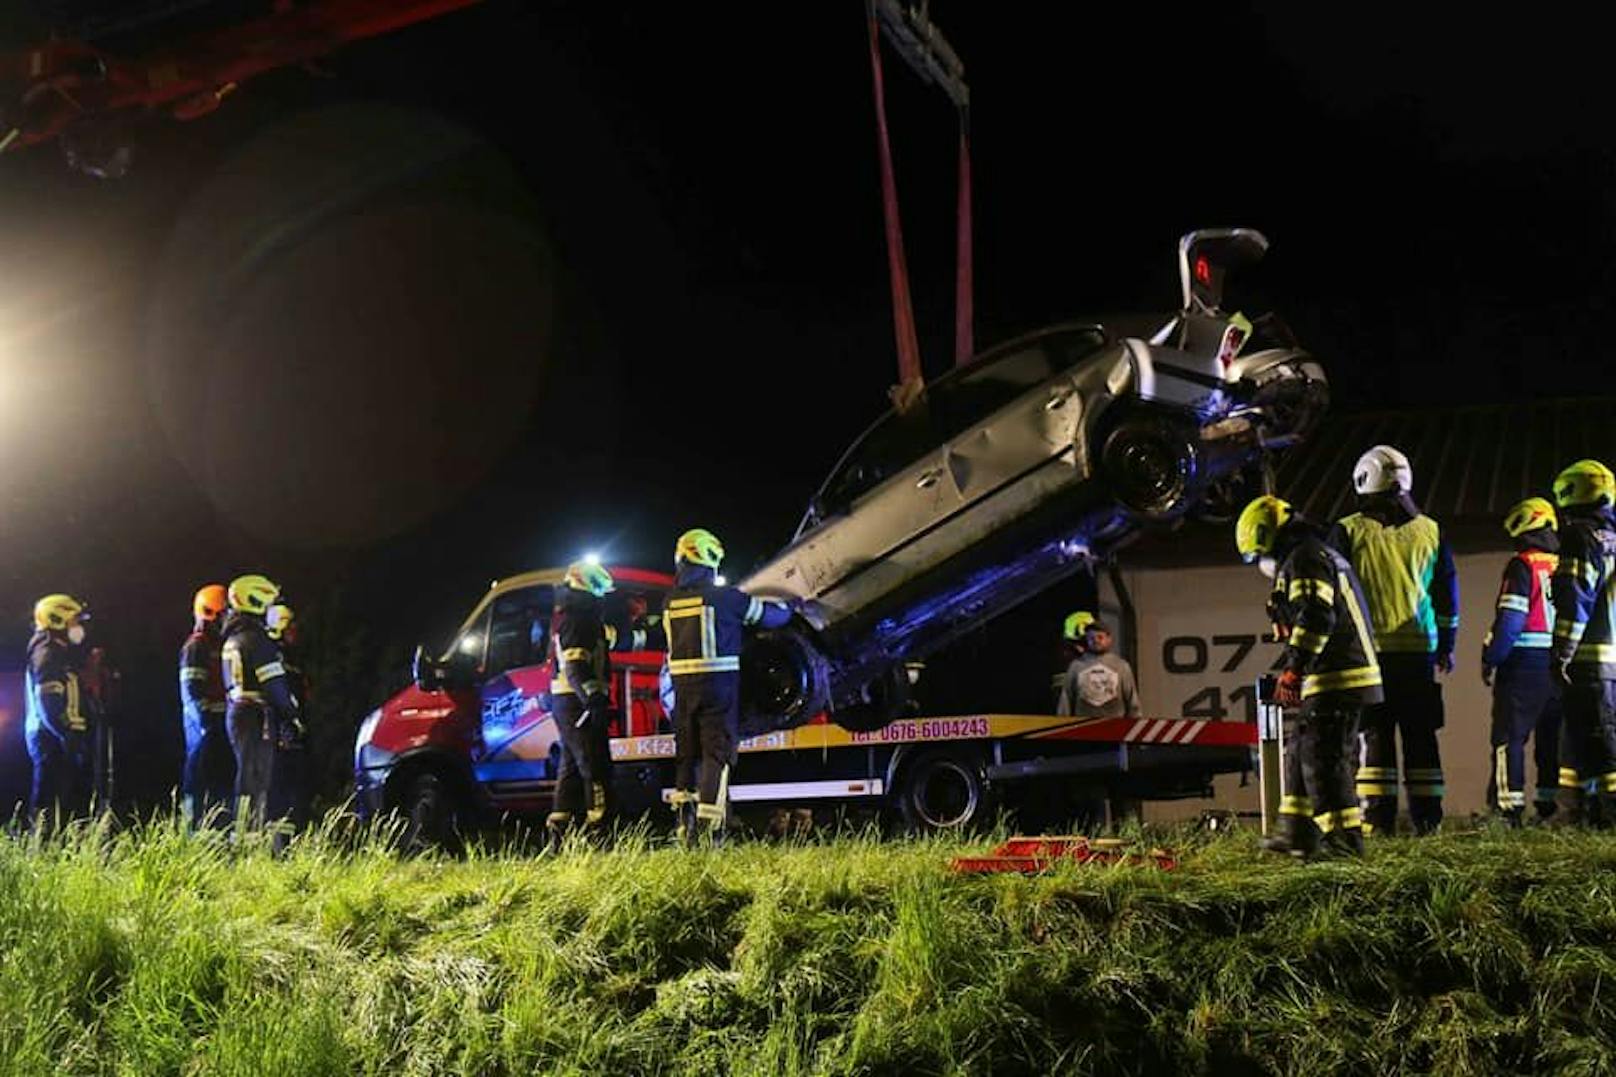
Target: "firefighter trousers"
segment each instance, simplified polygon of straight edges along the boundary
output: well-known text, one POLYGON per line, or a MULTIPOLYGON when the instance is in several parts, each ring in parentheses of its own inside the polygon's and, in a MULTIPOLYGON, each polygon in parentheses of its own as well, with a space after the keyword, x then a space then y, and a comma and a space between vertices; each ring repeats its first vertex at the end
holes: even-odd
POLYGON ((1292 849, 1308 853, 1316 846, 1319 836, 1347 835, 1354 843, 1361 832, 1362 819, 1353 788, 1354 752, 1362 707, 1356 702, 1325 696, 1304 701, 1297 715, 1285 717, 1281 807, 1282 832, 1292 849))
POLYGON ((186 727, 187 750, 183 768, 181 789, 189 806, 191 826, 199 826, 210 819, 217 823, 227 823, 233 808, 236 766, 235 755, 226 731, 224 715, 216 712, 193 719, 188 707, 186 727))
POLYGON ((1490 744, 1493 755, 1487 802, 1504 815, 1519 818, 1526 806, 1526 741, 1532 739, 1536 784, 1531 798, 1540 817, 1547 818, 1555 814, 1561 781, 1560 747, 1562 711, 1559 687, 1546 663, 1500 666, 1494 681, 1490 744))
POLYGON ((1599 681, 1592 684, 1574 684, 1563 689, 1563 702, 1569 746, 1584 785, 1585 795, 1590 799, 1597 799, 1599 820, 1606 826, 1616 824, 1616 681, 1599 681))
POLYGON ((727 821, 727 784, 736 760, 739 737, 740 674, 727 672, 678 676, 674 678, 675 705, 676 773, 677 792, 687 795, 693 790, 697 791, 697 819, 721 831, 727 821))
POLYGON ((552 810, 547 823, 552 830, 565 830, 579 822, 594 828, 603 826, 609 821, 612 799, 608 719, 604 710, 597 711, 580 727, 578 723, 585 713, 585 701, 575 693, 561 693, 552 697, 552 714, 557 726, 561 748, 552 810))
POLYGON ((236 762, 235 792, 237 800, 237 819, 247 826, 257 828, 264 825, 268 817, 268 801, 271 788, 275 750, 267 713, 260 704, 231 704, 228 712, 226 726, 236 762))
POLYGON ((1443 818, 1444 781, 1437 733, 1444 723, 1441 690, 1434 677, 1434 660, 1431 655, 1381 655, 1384 702, 1367 706, 1363 714, 1362 744, 1357 775, 1357 789, 1367 832, 1395 833, 1398 801, 1398 738, 1402 744, 1402 783, 1408 798, 1410 818, 1417 834, 1434 832, 1443 818))
POLYGON ((45 728, 29 731, 27 747, 32 763, 32 780, 29 804, 29 820, 33 825, 38 823, 41 812, 58 814, 66 820, 88 815, 91 779, 87 756, 88 734, 69 734, 66 740, 45 728))

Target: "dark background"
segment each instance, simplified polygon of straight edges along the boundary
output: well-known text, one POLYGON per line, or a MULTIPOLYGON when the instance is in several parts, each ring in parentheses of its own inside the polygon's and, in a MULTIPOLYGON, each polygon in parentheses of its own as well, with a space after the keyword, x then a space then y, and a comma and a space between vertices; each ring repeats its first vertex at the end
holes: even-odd
MULTIPOLYGON (((725 537, 733 576, 785 543, 809 494, 847 442, 880 413, 895 375, 862 5, 489 3, 246 85, 211 118, 138 125, 133 174, 109 183, 69 173, 53 146, 0 156, 0 655, 21 657, 33 600, 58 589, 90 599, 96 632, 126 673, 125 789, 149 801, 173 783, 180 749, 173 669, 195 587, 249 570, 271 574, 305 616, 330 790, 341 784, 354 723, 401 679, 410 646, 444 637, 492 578, 600 549, 610 560, 662 567, 680 529, 705 525, 725 537)), ((1606 355, 1616 203, 1598 34, 1574 21, 1453 19, 1360 9, 1329 23, 1277 3, 1182 12, 936 1, 931 12, 963 56, 973 89, 978 344, 1059 319, 1176 306, 1175 239, 1190 227, 1237 224, 1263 228, 1275 245, 1255 285, 1329 367, 1338 408, 1417 406, 1609 392, 1606 355)), ((888 99, 923 352, 934 375, 951 355, 955 127, 953 112, 887 54, 888 99)), ((4 47, 110 9, 79 2, 6 15, 4 47)), ((13 802, 25 764, 16 715, 0 731, 0 795, 13 802)), ((128 48, 256 5, 234 2, 124 36, 128 48)), ((1050 653, 1040 625, 1023 625, 1037 686, 1050 653)))

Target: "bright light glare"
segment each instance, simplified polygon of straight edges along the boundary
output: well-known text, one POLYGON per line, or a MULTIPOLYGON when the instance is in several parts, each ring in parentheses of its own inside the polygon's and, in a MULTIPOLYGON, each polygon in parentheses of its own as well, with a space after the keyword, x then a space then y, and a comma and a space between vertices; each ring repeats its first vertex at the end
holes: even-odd
POLYGON ((597 552, 591 551, 584 554, 583 561, 588 565, 597 566, 601 564, 601 560, 600 556, 597 552))
POLYGON ((464 653, 469 654, 474 654, 478 652, 481 646, 481 640, 478 634, 473 633, 463 637, 458 648, 464 653))
POLYGON ((722 587, 727 585, 727 579, 722 575, 715 575, 715 584, 722 587))

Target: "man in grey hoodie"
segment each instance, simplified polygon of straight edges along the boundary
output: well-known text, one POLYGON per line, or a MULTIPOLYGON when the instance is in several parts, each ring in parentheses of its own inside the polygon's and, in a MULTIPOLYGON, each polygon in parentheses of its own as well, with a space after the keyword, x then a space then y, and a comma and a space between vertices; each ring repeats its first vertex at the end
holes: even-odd
POLYGON ((1086 631, 1085 652, 1074 660, 1068 669, 1057 707, 1057 714, 1064 716, 1097 717, 1137 716, 1141 713, 1133 670, 1126 660, 1112 652, 1113 636, 1108 626, 1097 620, 1090 623, 1086 631))

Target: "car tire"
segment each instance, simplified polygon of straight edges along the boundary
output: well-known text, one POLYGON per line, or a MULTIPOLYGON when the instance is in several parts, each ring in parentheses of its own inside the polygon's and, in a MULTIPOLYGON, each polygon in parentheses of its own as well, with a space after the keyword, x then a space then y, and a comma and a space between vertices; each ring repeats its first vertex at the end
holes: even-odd
POLYGON ((458 799, 452 786, 439 774, 430 770, 421 770, 409 778, 398 801, 398 814, 403 824, 402 843, 406 851, 413 853, 436 851, 455 853, 461 848, 461 823, 458 799))
POLYGON ((747 737, 802 725, 825 711, 829 696, 827 667, 818 650, 799 629, 788 627, 780 630, 760 632, 748 640, 742 654, 741 685, 741 735, 747 737))
POLYGON ((1198 459, 1193 432, 1166 417, 1135 413, 1115 424, 1103 438, 1100 453, 1100 470, 1111 493, 1130 512, 1147 519, 1167 519, 1179 514, 1189 501, 1198 470, 1198 459))
POLYGON ((851 732, 873 732, 885 727, 909 709, 912 694, 907 669, 901 664, 885 672, 864 687, 862 701, 833 709, 830 718, 834 723, 851 732))
POLYGON ((935 749, 920 753, 902 768, 897 779, 895 799, 898 814, 908 831, 921 834, 967 832, 991 823, 996 807, 996 799, 991 784, 987 781, 981 755, 956 749, 935 749))

